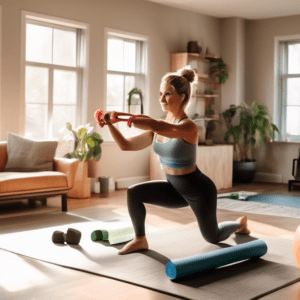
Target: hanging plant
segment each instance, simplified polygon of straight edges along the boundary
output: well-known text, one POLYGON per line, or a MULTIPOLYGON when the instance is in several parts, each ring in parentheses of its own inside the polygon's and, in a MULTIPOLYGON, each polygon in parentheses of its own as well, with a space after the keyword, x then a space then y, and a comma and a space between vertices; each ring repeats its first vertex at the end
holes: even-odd
POLYGON ((217 72, 216 77, 218 77, 220 83, 225 83, 226 80, 228 76, 229 68, 223 61, 222 58, 220 58, 217 65, 214 66, 210 69, 212 69, 212 73, 217 72))
POLYGON ((139 95, 141 103, 141 114, 143 114, 143 99, 142 92, 141 90, 137 88, 133 88, 128 94, 128 103, 129 109, 131 104, 131 99, 134 94, 135 94, 139 95))

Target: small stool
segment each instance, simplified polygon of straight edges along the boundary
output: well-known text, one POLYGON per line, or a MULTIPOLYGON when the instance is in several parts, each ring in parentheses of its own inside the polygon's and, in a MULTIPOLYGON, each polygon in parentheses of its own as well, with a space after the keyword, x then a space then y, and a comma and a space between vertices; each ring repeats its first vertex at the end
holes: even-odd
POLYGON ((298 183, 299 185, 296 184, 296 186, 300 187, 300 181, 296 180, 289 180, 288 183, 288 191, 291 191, 292 187, 295 183, 298 183))

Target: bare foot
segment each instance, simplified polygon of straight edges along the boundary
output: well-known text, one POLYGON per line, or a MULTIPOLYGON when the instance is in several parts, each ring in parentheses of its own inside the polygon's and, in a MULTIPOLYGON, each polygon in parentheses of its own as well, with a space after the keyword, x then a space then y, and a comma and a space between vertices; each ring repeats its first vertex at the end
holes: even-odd
POLYGON ((140 237, 136 236, 133 240, 125 245, 125 246, 117 253, 122 255, 125 254, 141 250, 148 250, 148 244, 147 240, 145 236, 140 237))
POLYGON ((240 222, 241 226, 242 227, 235 232, 237 233, 250 234, 250 231, 247 226, 247 217, 245 216, 238 218, 237 221, 240 222))

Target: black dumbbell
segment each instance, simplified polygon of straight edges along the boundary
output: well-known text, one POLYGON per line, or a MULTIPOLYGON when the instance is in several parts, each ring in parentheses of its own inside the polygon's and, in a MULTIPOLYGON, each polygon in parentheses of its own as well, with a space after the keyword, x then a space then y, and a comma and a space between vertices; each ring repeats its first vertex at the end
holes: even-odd
POLYGON ((66 242, 68 244, 78 245, 80 241, 81 237, 81 232, 75 229, 71 228, 68 228, 66 235, 64 232, 60 231, 55 231, 52 236, 52 241, 55 243, 64 243, 66 242))

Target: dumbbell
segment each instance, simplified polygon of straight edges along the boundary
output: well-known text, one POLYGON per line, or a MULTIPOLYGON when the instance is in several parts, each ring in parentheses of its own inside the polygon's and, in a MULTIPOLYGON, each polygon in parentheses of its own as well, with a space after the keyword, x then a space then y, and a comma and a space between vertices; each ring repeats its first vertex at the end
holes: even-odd
POLYGON ((67 231, 67 233, 65 233, 61 231, 54 231, 52 238, 53 243, 64 243, 66 242, 68 244, 78 245, 80 241, 81 237, 81 232, 75 229, 71 228, 70 227, 67 231))

